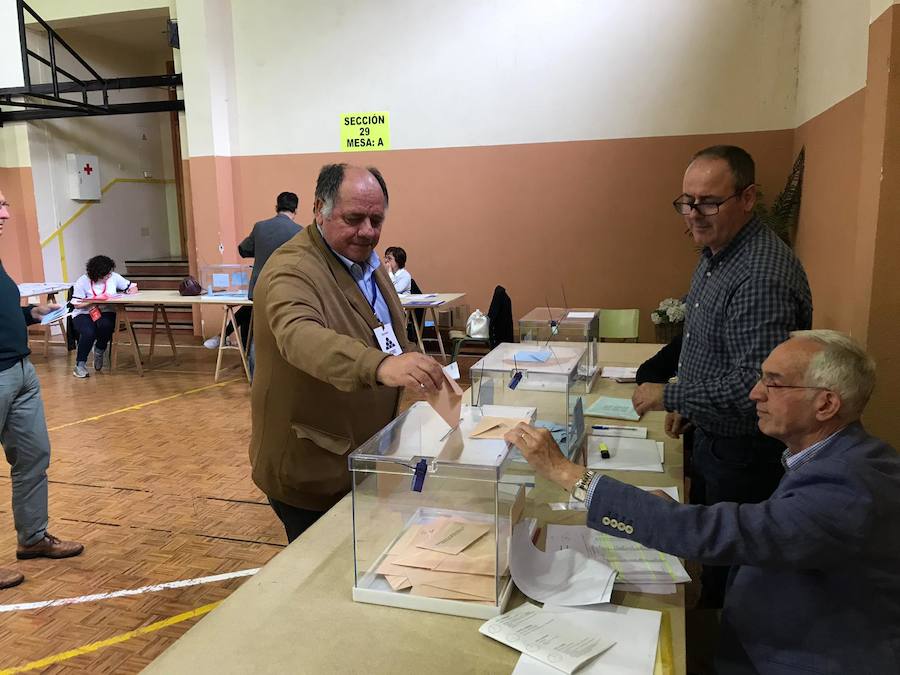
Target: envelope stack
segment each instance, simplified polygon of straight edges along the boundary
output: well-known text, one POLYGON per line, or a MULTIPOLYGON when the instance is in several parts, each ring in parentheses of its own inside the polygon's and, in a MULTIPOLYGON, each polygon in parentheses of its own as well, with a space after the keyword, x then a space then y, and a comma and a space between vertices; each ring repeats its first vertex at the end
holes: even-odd
POLYGON ((406 591, 413 595, 456 600, 492 605, 496 603, 497 583, 495 575, 497 571, 495 543, 492 536, 488 536, 492 530, 491 525, 444 516, 429 523, 410 526, 391 548, 376 571, 383 575, 394 591, 406 591))

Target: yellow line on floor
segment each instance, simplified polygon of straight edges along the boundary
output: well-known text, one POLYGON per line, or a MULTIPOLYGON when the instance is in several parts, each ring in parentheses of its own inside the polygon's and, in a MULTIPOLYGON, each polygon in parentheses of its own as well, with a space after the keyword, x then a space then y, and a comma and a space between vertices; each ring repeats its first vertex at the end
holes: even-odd
POLYGON ((0 675, 10 675, 34 670, 45 667, 116 644, 126 641, 138 636, 154 632, 190 619, 204 615, 219 605, 221 600, 148 625, 110 638, 89 644, 16 667, 3 670, 0 670, 0 675))
POLYGON ((54 431, 88 422, 92 422, 110 416, 130 411, 136 411, 148 406, 153 405, 185 396, 190 394, 197 393, 215 388, 223 387, 228 384, 245 379, 243 378, 233 378, 233 379, 181 392, 168 396, 104 413, 94 416, 74 421, 49 428, 48 431, 54 431))

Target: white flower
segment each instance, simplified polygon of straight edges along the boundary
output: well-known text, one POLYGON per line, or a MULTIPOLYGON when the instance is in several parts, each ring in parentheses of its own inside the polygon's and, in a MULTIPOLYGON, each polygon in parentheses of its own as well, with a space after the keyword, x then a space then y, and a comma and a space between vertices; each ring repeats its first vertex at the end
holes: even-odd
POLYGON ((680 300, 676 298, 665 298, 659 305, 659 310, 666 310, 671 307, 676 307, 682 305, 680 300))
POLYGON ((679 305, 675 306, 669 307, 666 311, 669 321, 676 323, 683 321, 685 318, 685 308, 683 304, 679 303, 679 305))
POLYGON ((663 319, 659 312, 655 311, 651 313, 651 321, 655 324, 659 324, 663 322, 663 319))

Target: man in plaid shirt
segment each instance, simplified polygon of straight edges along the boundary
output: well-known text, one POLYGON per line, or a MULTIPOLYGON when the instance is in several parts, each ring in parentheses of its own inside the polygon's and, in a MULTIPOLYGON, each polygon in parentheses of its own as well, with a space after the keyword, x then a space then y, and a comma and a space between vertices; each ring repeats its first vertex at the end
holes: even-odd
MULTIPOLYGON (((811 328, 812 302, 806 274, 793 252, 752 213, 757 199, 754 161, 746 151, 734 146, 713 146, 697 153, 685 173, 682 192, 673 205, 683 215, 696 244, 703 248, 686 300, 687 312, 676 384, 640 384, 633 396, 634 407, 640 414, 650 410, 667 410, 666 432, 674 438, 693 425, 695 429, 691 491, 691 502, 709 505, 721 502, 757 503, 771 496, 784 471, 780 460, 784 445, 758 431, 755 405, 747 396, 759 378, 761 363, 775 346, 787 339, 791 331, 811 328)), ((721 607, 728 568, 704 568, 702 604, 721 607)))

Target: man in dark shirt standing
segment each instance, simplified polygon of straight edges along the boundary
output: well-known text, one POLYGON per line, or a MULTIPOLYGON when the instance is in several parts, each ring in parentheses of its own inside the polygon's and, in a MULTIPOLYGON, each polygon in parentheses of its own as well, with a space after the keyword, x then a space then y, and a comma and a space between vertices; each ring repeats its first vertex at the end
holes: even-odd
MULTIPOLYGON (((11 472, 13 517, 18 537, 17 559, 43 558, 64 558, 81 554, 83 544, 62 541, 47 532, 48 518, 48 491, 47 470, 50 459, 50 446, 39 383, 30 360, 26 325, 40 322, 40 317, 57 307, 46 305, 21 307, 18 288, 6 272, 0 260, 0 438, 11 472)), ((0 589, 17 586, 25 577, 17 571, 0 568, 0 589)), ((8 203, 0 190, 0 236, 9 217, 8 203)))
MULTIPOLYGON (((670 384, 643 383, 634 392, 633 401, 636 411, 667 410, 666 429, 674 438, 691 426, 695 427, 691 495, 691 502, 709 505, 721 502, 757 503, 771 496, 784 471, 780 459, 784 445, 758 431, 755 405, 747 396, 759 378, 761 363, 775 346, 787 339, 790 331, 810 329, 813 305, 806 275, 794 252, 754 215, 756 194, 754 161, 746 151, 734 146, 713 146, 697 153, 685 173, 682 194, 673 202, 677 212, 683 215, 696 244, 703 247, 686 301, 687 314, 678 366, 678 382, 670 384)), ((728 568, 704 568, 702 604, 721 607, 728 568)))

